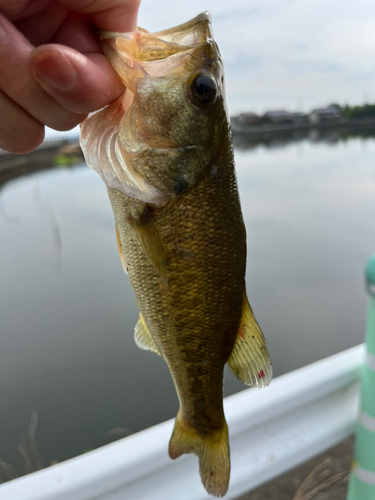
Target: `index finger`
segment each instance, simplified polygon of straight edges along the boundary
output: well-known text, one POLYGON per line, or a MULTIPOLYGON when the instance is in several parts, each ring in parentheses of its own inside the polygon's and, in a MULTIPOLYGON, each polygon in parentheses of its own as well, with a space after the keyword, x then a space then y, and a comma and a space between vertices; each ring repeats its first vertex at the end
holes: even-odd
POLYGON ((36 81, 29 69, 28 59, 34 47, 28 41, 5 17, 0 14, 0 90, 38 121, 57 130, 69 130, 85 118, 84 114, 75 113, 63 108, 49 95, 44 90, 36 81))
POLYGON ((99 0, 88 2, 85 0, 60 0, 60 4, 74 11, 89 15, 94 25, 103 30, 122 32, 130 32, 137 30, 137 15, 140 3, 140 0, 99 0))
POLYGON ((140 0, 93 0, 89 1, 85 0, 20 0, 13 2, 9 2, 9 0, 0 0, 0 12, 12 21, 14 21, 31 16, 45 9, 48 5, 57 4, 64 6, 73 11, 89 15, 92 21, 99 29, 117 31, 121 32, 134 31, 137 26, 137 13, 139 8, 140 0))

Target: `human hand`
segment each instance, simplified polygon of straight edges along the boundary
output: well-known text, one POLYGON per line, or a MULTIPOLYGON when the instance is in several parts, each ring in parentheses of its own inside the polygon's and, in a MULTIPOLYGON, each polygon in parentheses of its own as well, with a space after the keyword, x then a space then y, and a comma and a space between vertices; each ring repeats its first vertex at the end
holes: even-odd
POLYGON ((93 25, 101 29, 124 32, 134 31, 137 26, 137 14, 140 0, 20 0, 16 1, 0 0, 0 148, 16 153, 25 153, 34 149, 43 141, 45 125, 57 130, 70 130, 85 119, 88 113, 97 110, 110 103, 124 91, 123 84, 102 53, 94 34, 93 25))

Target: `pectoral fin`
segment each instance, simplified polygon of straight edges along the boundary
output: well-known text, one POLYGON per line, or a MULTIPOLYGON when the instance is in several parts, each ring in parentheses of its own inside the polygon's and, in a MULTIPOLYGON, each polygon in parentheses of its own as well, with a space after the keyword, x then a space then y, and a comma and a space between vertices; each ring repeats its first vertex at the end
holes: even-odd
POLYGON ((135 331, 134 338, 136 343, 138 347, 144 350, 149 350, 159 355, 160 353, 154 342, 148 329, 143 317, 140 313, 138 321, 135 327, 135 331))
POLYGON ((227 361, 229 367, 233 374, 242 382, 247 385, 256 386, 259 388, 268 386, 272 377, 272 366, 264 337, 254 316, 246 295, 246 291, 244 289, 243 300, 243 308, 240 327, 233 350, 227 361))
POLYGON ((126 274, 128 274, 125 258, 123 251, 123 249, 120 234, 117 225, 116 226, 116 236, 119 254, 122 265, 123 268, 126 274))
POLYGON ((163 280, 164 284, 167 285, 167 274, 166 259, 159 233, 152 217, 146 209, 139 218, 133 218, 133 223, 139 240, 143 250, 163 280))

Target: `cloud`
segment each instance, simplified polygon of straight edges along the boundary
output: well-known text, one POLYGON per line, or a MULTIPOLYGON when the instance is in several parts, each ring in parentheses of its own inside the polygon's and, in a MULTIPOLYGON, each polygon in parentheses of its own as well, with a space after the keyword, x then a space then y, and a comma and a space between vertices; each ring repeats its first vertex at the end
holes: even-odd
MULTIPOLYGON (((294 0, 251 0, 233 0, 229 3, 222 0, 207 0, 203 7, 212 13, 215 38, 219 45, 226 64, 227 98, 231 114, 250 108, 256 109, 282 108, 295 109, 298 102, 310 109, 333 101, 339 102, 362 103, 364 94, 369 97, 374 96, 375 70, 374 58, 375 48, 375 4, 366 0, 349 1, 331 0, 316 0, 308 2, 298 2, 294 0)), ((178 10, 172 0, 156 3, 152 0, 142 0, 139 23, 150 30, 162 29, 185 21, 202 11, 202 3, 197 0, 179 4, 178 10)))

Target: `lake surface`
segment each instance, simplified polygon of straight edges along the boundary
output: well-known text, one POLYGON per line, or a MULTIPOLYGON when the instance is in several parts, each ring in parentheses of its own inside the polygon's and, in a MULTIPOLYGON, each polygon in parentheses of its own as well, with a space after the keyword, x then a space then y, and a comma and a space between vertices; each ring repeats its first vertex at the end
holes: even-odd
MULTIPOLYGON (((171 378, 165 364, 158 356, 138 349, 133 340, 133 329, 138 317, 137 306, 127 277, 123 272, 117 251, 112 214, 105 187, 98 176, 83 164, 69 169, 54 169, 18 179, 3 186, 0 197, 0 457, 20 468, 16 447, 28 427, 32 411, 38 412, 37 444, 44 466, 54 459, 61 461, 111 441, 115 437, 135 432, 175 416, 178 404, 171 378)), ((248 238, 247 288, 250 301, 268 342, 276 376, 358 344, 364 339, 366 300, 363 284, 363 268, 375 246, 375 140, 357 138, 331 144, 302 141, 277 148, 242 144, 236 150, 238 180, 248 238)), ((225 395, 245 389, 228 371, 225 376, 225 395)))

